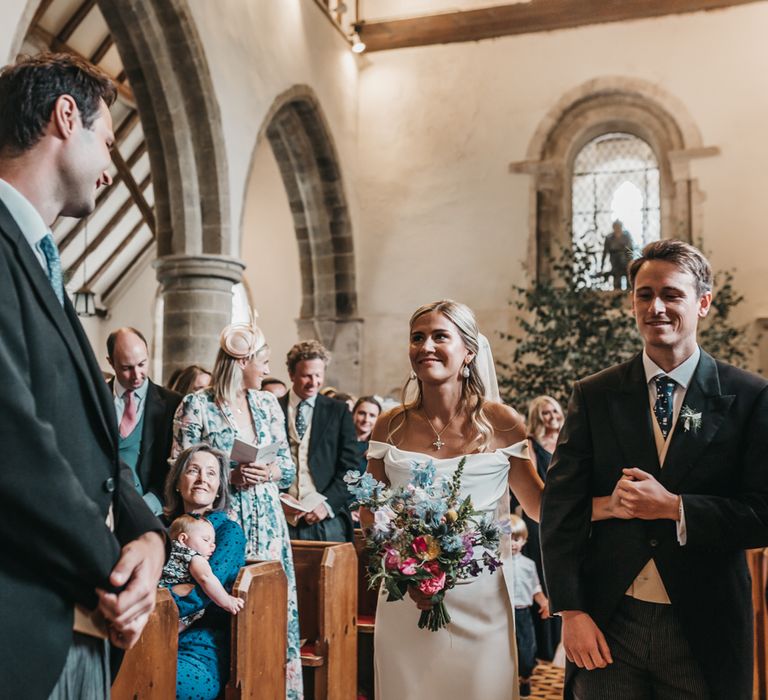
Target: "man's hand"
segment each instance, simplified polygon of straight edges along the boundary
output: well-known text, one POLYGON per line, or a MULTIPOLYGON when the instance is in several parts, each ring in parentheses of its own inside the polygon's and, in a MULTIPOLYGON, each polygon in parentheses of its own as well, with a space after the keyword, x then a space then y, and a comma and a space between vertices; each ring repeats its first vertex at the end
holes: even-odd
POLYGON ((284 513, 291 524, 295 524, 301 517, 305 516, 305 512, 291 507, 290 503, 294 503, 299 504, 298 500, 288 494, 283 494, 280 500, 284 513), (290 499, 290 501, 286 503, 285 498, 290 499))
POLYGON ((664 519, 679 520, 680 497, 664 488, 651 474, 636 468, 623 469, 624 477, 618 481, 614 494, 618 497, 620 506, 629 513, 629 517, 647 520, 664 519))
POLYGON ((117 588, 123 587, 120 593, 111 593, 97 588, 98 609, 109 625, 111 642, 117 646, 127 649, 136 643, 155 605, 156 591, 165 558, 165 549, 162 536, 156 532, 148 532, 124 546, 121 555, 110 576, 110 583, 117 588))
POLYGON ((562 639, 567 658, 581 668, 592 670, 604 667, 613 662, 607 642, 603 634, 589 615, 581 610, 563 611, 562 639))
POLYGON ((329 517, 329 513, 326 507, 322 502, 316 508, 305 515, 305 522, 310 525, 317 523, 329 517))

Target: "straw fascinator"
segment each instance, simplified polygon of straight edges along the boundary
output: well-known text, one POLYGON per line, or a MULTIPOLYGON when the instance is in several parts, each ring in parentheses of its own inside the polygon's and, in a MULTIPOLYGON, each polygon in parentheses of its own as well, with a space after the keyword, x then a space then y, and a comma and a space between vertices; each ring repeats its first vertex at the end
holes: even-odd
POLYGON ((236 359, 245 359, 251 357, 263 347, 266 343, 265 336, 259 327, 254 324, 252 320, 246 323, 242 322, 230 324, 223 329, 220 335, 220 346, 222 350, 230 356, 236 359))

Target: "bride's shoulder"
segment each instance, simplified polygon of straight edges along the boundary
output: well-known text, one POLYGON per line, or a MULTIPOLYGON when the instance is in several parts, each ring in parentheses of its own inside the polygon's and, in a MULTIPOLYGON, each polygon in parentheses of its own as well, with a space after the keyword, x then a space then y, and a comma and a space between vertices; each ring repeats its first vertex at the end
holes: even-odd
POLYGON ((525 423, 523 418, 520 413, 510 406, 499 402, 494 402, 488 401, 483 406, 485 413, 495 432, 505 432, 520 429, 525 432, 525 423))
POLYGON ((397 429, 401 424, 404 417, 404 408, 401 404, 386 411, 382 412, 376 421, 371 435, 371 439, 379 442, 389 442, 393 431, 397 429))

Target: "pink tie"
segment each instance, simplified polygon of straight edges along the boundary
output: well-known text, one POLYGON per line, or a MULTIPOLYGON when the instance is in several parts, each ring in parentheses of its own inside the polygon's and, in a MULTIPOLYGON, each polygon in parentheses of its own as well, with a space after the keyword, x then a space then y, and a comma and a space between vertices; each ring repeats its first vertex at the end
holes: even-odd
POLYGON ((128 437, 133 431, 136 426, 137 422, 136 406, 133 397, 133 390, 129 390, 124 393, 124 410, 119 427, 119 432, 121 437, 124 438, 128 437))

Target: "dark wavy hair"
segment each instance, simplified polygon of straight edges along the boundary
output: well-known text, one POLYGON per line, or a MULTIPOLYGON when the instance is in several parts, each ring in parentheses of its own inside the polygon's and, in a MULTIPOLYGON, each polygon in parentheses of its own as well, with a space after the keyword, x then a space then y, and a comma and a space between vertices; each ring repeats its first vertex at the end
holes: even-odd
POLYGON ((16 63, 0 69, 0 152, 12 157, 20 155, 34 146, 42 137, 49 122, 57 99, 62 95, 70 95, 77 105, 83 126, 89 130, 98 116, 101 99, 109 106, 114 103, 117 93, 114 83, 103 71, 80 57, 61 53, 43 53, 32 57, 24 57, 16 63))

